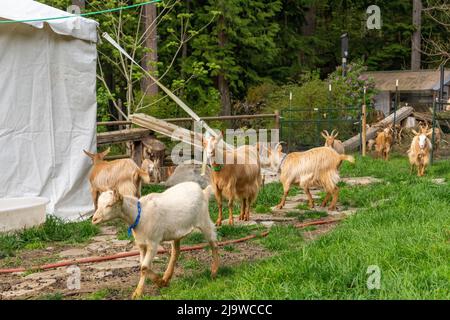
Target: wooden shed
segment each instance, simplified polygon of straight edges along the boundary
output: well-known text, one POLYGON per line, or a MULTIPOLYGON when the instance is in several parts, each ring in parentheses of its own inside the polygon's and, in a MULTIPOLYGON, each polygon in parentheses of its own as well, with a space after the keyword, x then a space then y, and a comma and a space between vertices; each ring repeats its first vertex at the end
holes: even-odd
MULTIPOLYGON (((405 106, 406 104, 413 107, 415 111, 427 111, 433 104, 434 99, 438 96, 440 85, 440 74, 439 70, 428 70, 412 71, 407 70, 403 71, 387 71, 367 72, 363 74, 363 78, 372 78, 375 83, 375 87, 379 92, 375 99, 375 108, 382 111, 386 116, 392 112, 395 104, 396 82, 398 79, 399 102, 399 106, 405 106)), ((450 70, 445 70, 444 85, 444 98, 446 101, 449 97, 450 70)))

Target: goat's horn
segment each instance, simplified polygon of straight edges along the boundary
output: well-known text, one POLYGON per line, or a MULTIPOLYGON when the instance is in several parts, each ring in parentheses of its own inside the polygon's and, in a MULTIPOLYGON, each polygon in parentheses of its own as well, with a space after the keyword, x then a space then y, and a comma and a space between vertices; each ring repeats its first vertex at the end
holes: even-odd
POLYGON ((330 135, 328 131, 327 130, 323 130, 323 133, 327 136, 329 136, 330 135))
POLYGON ((331 133, 331 136, 333 136, 336 130, 337 129, 333 129, 331 133))

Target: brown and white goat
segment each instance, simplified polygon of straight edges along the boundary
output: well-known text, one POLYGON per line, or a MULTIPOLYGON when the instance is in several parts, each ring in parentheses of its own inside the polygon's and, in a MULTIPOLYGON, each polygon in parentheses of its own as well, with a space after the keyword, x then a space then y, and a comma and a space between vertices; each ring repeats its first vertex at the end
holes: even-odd
MULTIPOLYGON (((439 127, 435 127, 434 130, 434 140, 433 151, 435 155, 436 155, 440 147, 440 146, 442 139, 442 135, 443 135, 441 130, 439 127)), ((420 124, 419 127, 420 133, 426 134, 429 132, 433 133, 433 128, 429 129, 429 127, 428 123, 424 123, 426 124, 420 124)), ((432 134, 431 133, 430 139, 432 138, 432 134)))
POLYGON ((140 169, 132 159, 120 159, 112 161, 105 161, 104 158, 109 152, 110 148, 100 153, 94 154, 84 150, 85 154, 91 158, 93 165, 90 172, 89 177, 92 198, 96 211, 99 193, 107 190, 116 189, 123 196, 127 195, 131 196, 140 197, 141 183, 150 183, 150 179, 148 171, 149 161, 145 158, 140 169))
POLYGON ((235 199, 241 200, 241 206, 239 220, 249 221, 250 217, 250 207, 255 200, 262 184, 261 171, 257 147, 245 145, 231 150, 226 150, 219 146, 219 142, 222 141, 221 137, 216 137, 209 135, 204 137, 203 145, 207 152, 207 156, 211 166, 211 185, 213 189, 218 207, 219 213, 216 225, 220 226, 222 221, 223 214, 222 207, 222 197, 225 196, 228 200, 229 220, 229 224, 233 225, 233 204, 235 199))
POLYGON ((388 160, 389 159, 389 155, 393 141, 393 136, 392 125, 378 133, 375 142, 375 148, 378 154, 378 156, 384 160, 388 160))
POLYGON ((308 206, 314 208, 314 202, 309 188, 316 187, 321 187, 327 192, 321 206, 325 207, 332 196, 329 210, 335 210, 339 193, 339 189, 337 185, 340 180, 339 171, 342 161, 347 161, 354 163, 354 156, 337 153, 334 149, 327 147, 314 148, 304 152, 295 152, 285 155, 282 151, 281 145, 277 145, 276 150, 270 153, 272 165, 281 170, 280 179, 283 186, 284 193, 280 202, 275 208, 280 209, 285 205, 286 198, 292 184, 298 184, 304 191, 308 198, 308 206))
POLYGON ((431 142, 429 138, 432 134, 432 130, 425 132, 421 131, 417 132, 413 129, 412 131, 415 135, 411 143, 410 149, 408 151, 408 156, 411 167, 411 174, 416 166, 418 171, 418 176, 422 176, 425 174, 425 170, 429 163, 430 159, 430 154, 432 147, 431 142))
POLYGON ((335 130, 333 130, 330 135, 327 130, 323 130, 321 134, 325 139, 325 144, 324 146, 333 148, 334 150, 340 154, 344 154, 345 153, 345 149, 343 144, 341 140, 336 139, 339 133, 335 130))

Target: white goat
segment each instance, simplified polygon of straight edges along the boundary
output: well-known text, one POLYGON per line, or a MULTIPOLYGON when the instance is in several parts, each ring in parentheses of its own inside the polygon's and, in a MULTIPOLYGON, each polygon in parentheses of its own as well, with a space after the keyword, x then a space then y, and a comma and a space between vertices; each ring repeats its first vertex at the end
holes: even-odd
POLYGON ((193 182, 183 182, 161 193, 153 193, 139 199, 127 196, 123 197, 116 191, 106 191, 99 196, 99 206, 92 219, 92 223, 96 224, 117 218, 124 220, 130 227, 140 252, 141 277, 132 298, 139 298, 143 292, 146 277, 148 276, 158 287, 167 286, 173 274, 176 262, 180 252, 180 240, 197 228, 201 231, 211 247, 213 259, 211 270, 212 278, 216 276, 219 265, 216 231, 215 227, 209 216, 208 205, 211 187, 202 190, 198 184, 193 182), (162 278, 152 270, 152 262, 157 252, 159 244, 164 241, 172 241, 172 251, 168 266, 162 278), (139 204, 141 208, 141 216, 137 213, 139 204))

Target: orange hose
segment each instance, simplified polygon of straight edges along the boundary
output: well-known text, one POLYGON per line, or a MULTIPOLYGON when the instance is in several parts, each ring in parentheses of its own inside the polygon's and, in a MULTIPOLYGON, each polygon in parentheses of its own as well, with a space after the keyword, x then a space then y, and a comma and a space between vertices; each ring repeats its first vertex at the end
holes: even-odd
MULTIPOLYGON (((22 267, 18 268, 6 269, 0 269, 0 274, 3 274, 19 272, 24 272, 28 270, 44 270, 67 266, 83 264, 100 262, 122 258, 130 257, 139 255, 139 251, 133 251, 129 252, 125 252, 107 256, 82 258, 74 260, 68 260, 55 263, 47 264, 39 266, 32 267, 28 269, 22 267)), ((218 246, 223 246, 236 243, 244 242, 252 239, 258 237, 258 235, 251 235, 246 237, 238 239, 224 241, 218 243, 218 246)), ((209 244, 206 243, 193 246, 185 246, 181 247, 181 251, 191 251, 200 250, 208 246, 209 244)), ((269 232, 267 231, 260 234, 259 236, 263 237, 267 236, 269 232)), ((164 249, 158 251, 158 253, 165 253, 168 251, 164 249)))
MULTIPOLYGON (((90 257, 72 260, 68 260, 39 266, 32 267, 28 269, 22 267, 9 269, 0 269, 0 274, 7 274, 11 273, 24 272, 28 270, 44 270, 67 266, 101 262, 106 261, 135 256, 139 256, 139 251, 132 251, 130 252, 125 252, 112 255, 96 257, 90 257)), ((244 242, 259 237, 265 237, 269 234, 269 230, 258 235, 254 234, 238 239, 224 241, 218 243, 218 246, 224 246, 226 245, 244 242)), ((337 222, 344 219, 331 219, 329 220, 321 220, 298 224, 295 225, 296 228, 303 228, 308 226, 325 224, 337 222)), ((193 251, 200 250, 208 246, 210 244, 204 243, 198 245, 181 247, 181 251, 193 251)), ((168 251, 164 249, 158 251, 158 253, 165 253, 168 251)))

